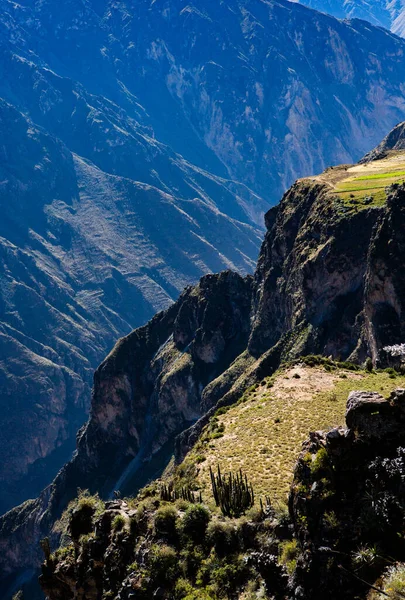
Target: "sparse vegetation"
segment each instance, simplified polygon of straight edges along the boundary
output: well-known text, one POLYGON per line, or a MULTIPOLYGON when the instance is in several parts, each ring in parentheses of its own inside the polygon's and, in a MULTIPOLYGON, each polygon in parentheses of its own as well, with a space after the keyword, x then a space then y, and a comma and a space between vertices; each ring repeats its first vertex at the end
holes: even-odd
POLYGON ((296 565, 298 554, 298 548, 297 541, 295 539, 286 541, 280 545, 280 563, 286 566, 287 570, 290 574, 294 571, 296 565))
MULTIPOLYGON (((378 371, 368 372, 349 362, 336 362, 324 357, 308 356, 300 359, 301 367, 294 363, 288 365, 271 378, 272 388, 268 389, 268 380, 257 389, 246 392, 239 403, 228 408, 221 418, 225 426, 224 436, 216 440, 204 441, 204 435, 187 458, 187 464, 194 464, 192 485, 201 486, 204 494, 208 496, 211 490, 210 466, 214 471, 219 463, 223 472, 243 470, 247 475, 254 488, 257 501, 269 494, 273 503, 285 503, 292 478, 293 468, 303 442, 312 430, 327 429, 344 424, 346 404, 349 392, 356 389, 374 390, 387 397, 394 387, 405 387, 405 377, 395 373, 395 385, 390 377, 392 372, 378 371), (205 457, 196 470, 193 456, 205 457), (324 371, 324 365, 330 365, 331 371, 324 371), (293 377, 298 372, 300 379, 293 377)), ((205 431, 210 431, 209 425, 205 431)))
POLYGON ((388 568, 383 579, 382 593, 375 592, 371 595, 372 600, 378 600, 389 597, 392 600, 403 600, 405 597, 405 564, 401 563, 398 563, 388 568))
POLYGON ((120 531, 124 528, 126 520, 124 516, 120 514, 119 514, 114 517, 114 518, 112 522, 112 530, 116 532, 120 531))
POLYGON ((154 519, 154 524, 156 535, 159 537, 165 537, 169 539, 174 539, 176 535, 176 528, 178 519, 178 515, 177 511, 173 505, 166 505, 159 508, 156 513, 154 519))

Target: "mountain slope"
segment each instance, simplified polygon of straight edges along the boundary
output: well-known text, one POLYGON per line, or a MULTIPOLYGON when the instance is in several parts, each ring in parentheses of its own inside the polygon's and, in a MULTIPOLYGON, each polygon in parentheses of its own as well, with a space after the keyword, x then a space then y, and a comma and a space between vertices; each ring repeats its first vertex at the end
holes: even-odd
POLYGON ((360 19, 368 21, 373 25, 383 27, 402 37, 405 37, 405 5, 403 0, 386 1, 382 2, 374 0, 370 1, 358 0, 307 0, 301 4, 334 16, 340 19, 360 19))
POLYGON ((3 438, 1 445, 13 468, 0 470, 1 484, 9 486, 2 509, 37 492, 70 454, 74 431, 86 413, 92 370, 116 340, 176 299, 181 289, 207 272, 230 268, 248 273, 256 258, 263 213, 296 177, 322 170, 327 164, 357 160, 405 115, 403 83, 405 73, 404 42, 392 35, 359 22, 345 23, 282 0, 273 2, 232 0, 195 7, 179 0, 130 2, 74 0, 62 3, 51 0, 0 1, 0 95, 3 99, 1 125, 3 139, 1 208, 5 218, 1 232, 4 280, 1 304, 2 337, 10 359, 1 365, 2 402, 6 407, 3 431, 11 431, 11 444, 3 438), (20 461, 13 452, 25 438, 20 461), (26 153, 20 156, 14 149, 17 139, 26 153), (47 429, 46 412, 52 412, 52 425, 47 429), (44 157, 34 139, 47 148, 44 157))
MULTIPOLYGON (((0 396, 2 420, 0 448, 2 458, 1 479, 4 492, 0 506, 4 510, 38 492, 69 456, 73 449, 75 433, 84 421, 88 406, 94 368, 118 338, 172 302, 184 287, 209 271, 232 267, 245 272, 251 270, 259 241, 259 229, 226 216, 208 197, 176 198, 150 185, 107 174, 90 162, 70 153, 62 143, 34 125, 3 101, 0 105, 0 119, 3 138, 0 195, 2 218, 0 225, 1 278, 0 289, 0 342, 2 358, 0 369, 0 396)), ((205 184, 219 198, 234 198, 224 184, 200 171, 195 174, 195 187, 205 184)))
MULTIPOLYGON (((314 353, 362 362, 369 356, 374 364, 386 365, 390 361, 383 348, 403 341, 405 333, 402 315, 405 295, 402 257, 404 252, 405 186, 397 183, 386 191, 384 201, 374 203, 366 197, 346 200, 338 186, 352 177, 353 169, 367 170, 367 177, 392 166, 383 159, 369 163, 330 169, 317 177, 298 181, 266 216, 267 229, 254 278, 229 272, 203 277, 197 286, 188 288, 169 309, 158 314, 146 325, 121 339, 96 371, 90 420, 79 433, 77 454, 38 499, 15 509, 0 519, 2 573, 11 577, 32 568, 38 560, 39 548, 23 539, 36 540, 49 533, 53 523, 79 487, 97 491, 106 499, 116 490, 131 494, 163 465, 174 450, 178 462, 198 440, 202 430, 217 409, 235 403, 249 387, 272 375, 282 361, 314 353)), ((398 176, 405 178, 405 153, 397 150, 398 176)))
POLYGON ((49 544, 42 543, 45 555, 39 583, 49 600, 83 595, 88 600, 106 596, 146 600, 158 594, 162 599, 192 598, 208 600, 282 600, 298 597, 308 600, 395 597, 394 590, 401 590, 404 572, 403 547, 400 532, 405 512, 402 476, 404 468, 403 433, 405 392, 402 387, 405 377, 395 373, 368 371, 322 357, 312 356, 283 368, 245 393, 237 404, 213 416, 194 449, 178 467, 167 469, 160 480, 150 483, 136 496, 106 502, 83 491, 71 502, 58 524, 63 533, 63 544, 53 553, 49 544), (218 501, 229 473, 233 473, 234 494, 218 501), (246 505, 231 500, 247 481, 250 494, 246 505), (278 497, 284 504, 289 489, 289 508, 274 501, 278 497), (316 429, 309 434, 305 428, 312 423, 316 429), (327 426, 326 432, 318 429, 320 424, 327 426), (365 391, 350 391, 359 386, 365 391), (378 593, 383 585, 386 595, 378 593))

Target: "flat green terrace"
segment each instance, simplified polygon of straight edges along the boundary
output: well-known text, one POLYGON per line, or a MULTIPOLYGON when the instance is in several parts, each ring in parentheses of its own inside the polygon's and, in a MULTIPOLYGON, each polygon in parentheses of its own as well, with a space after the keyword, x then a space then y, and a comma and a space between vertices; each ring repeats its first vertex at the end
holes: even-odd
POLYGON ((331 193, 336 196, 349 208, 358 209, 374 206, 381 206, 386 202, 387 192, 391 185, 405 183, 405 151, 391 153, 382 159, 363 164, 345 165, 328 169, 312 180, 321 181, 328 184, 331 188, 331 193))

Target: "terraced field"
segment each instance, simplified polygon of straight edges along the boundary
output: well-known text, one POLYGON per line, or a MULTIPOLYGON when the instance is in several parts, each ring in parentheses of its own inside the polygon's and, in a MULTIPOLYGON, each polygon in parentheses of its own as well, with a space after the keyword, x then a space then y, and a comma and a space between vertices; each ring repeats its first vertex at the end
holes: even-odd
POLYGON ((371 206, 380 206, 385 203, 387 195, 387 188, 394 184, 401 184, 405 182, 405 151, 393 153, 383 159, 351 166, 345 166, 329 169, 320 175, 316 179, 329 184, 332 188, 333 194, 338 196, 346 206, 359 209, 371 206))

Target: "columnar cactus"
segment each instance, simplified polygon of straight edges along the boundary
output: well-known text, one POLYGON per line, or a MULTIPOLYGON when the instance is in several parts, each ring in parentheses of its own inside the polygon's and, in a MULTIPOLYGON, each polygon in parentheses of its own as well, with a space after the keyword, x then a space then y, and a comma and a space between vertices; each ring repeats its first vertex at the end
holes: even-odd
POLYGON ((254 493, 252 485, 248 481, 247 476, 243 474, 241 469, 235 476, 230 471, 229 475, 222 476, 219 466, 215 476, 210 466, 210 472, 213 495, 217 506, 221 508, 222 513, 226 516, 238 517, 254 505, 254 493))
POLYGON ((172 502, 178 499, 182 499, 187 501, 191 503, 195 503, 197 502, 202 503, 202 497, 201 492, 197 493, 191 490, 190 486, 187 485, 182 487, 179 489, 174 488, 173 484, 169 483, 168 485, 162 484, 160 491, 160 496, 162 500, 172 502))

